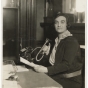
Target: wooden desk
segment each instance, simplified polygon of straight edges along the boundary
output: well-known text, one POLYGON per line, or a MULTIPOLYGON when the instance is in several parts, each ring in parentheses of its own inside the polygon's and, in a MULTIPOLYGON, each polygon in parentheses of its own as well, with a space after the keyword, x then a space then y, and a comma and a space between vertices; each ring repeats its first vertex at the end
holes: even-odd
POLYGON ((38 73, 34 71, 31 69, 29 69, 29 71, 22 72, 18 72, 17 74, 19 78, 19 84, 20 84, 22 88, 46 88, 44 87, 49 88, 47 87, 52 88, 54 87, 55 88, 55 87, 59 88, 63 88, 61 85, 45 74, 43 73, 38 73))

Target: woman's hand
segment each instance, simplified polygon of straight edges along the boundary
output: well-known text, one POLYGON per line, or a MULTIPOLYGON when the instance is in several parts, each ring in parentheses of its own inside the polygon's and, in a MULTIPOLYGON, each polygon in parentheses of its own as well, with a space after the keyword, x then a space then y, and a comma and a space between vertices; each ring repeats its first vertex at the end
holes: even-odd
POLYGON ((44 49, 42 49, 45 54, 48 55, 50 50, 50 45, 51 47, 50 42, 48 46, 46 45, 42 48, 44 49))
POLYGON ((46 45, 44 45, 42 49, 45 53, 48 49, 48 46, 46 45))
POLYGON ((35 66, 34 69, 36 72, 44 73, 48 73, 48 69, 46 67, 39 65, 37 66, 35 66))

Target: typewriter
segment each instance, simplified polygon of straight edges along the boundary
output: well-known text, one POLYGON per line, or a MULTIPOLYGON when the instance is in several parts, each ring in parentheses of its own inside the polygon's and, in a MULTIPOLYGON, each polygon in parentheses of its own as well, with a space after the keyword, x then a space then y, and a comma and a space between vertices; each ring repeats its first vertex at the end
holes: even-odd
POLYGON ((31 46, 24 48, 20 50, 20 55, 19 53, 20 57, 21 57, 30 62, 36 63, 37 64, 41 64, 45 63, 46 59, 49 55, 48 54, 47 56, 43 50, 44 46, 48 45, 47 46, 48 49, 49 45, 49 41, 51 40, 47 39, 46 40, 43 46, 41 47, 37 47, 33 49, 31 46))

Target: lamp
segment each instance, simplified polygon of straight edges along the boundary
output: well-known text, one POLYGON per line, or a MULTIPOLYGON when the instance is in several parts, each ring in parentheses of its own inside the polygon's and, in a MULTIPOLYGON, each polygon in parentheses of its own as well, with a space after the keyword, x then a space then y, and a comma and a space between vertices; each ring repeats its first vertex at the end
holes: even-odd
POLYGON ((85 22, 85 0, 76 0, 76 10, 78 18, 77 19, 77 23, 80 23, 81 22, 81 18, 83 23, 85 22))

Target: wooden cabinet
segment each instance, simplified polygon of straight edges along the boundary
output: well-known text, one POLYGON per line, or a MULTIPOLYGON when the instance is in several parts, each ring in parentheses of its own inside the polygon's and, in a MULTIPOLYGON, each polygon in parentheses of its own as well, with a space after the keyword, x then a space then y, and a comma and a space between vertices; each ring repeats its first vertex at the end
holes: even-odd
MULTIPOLYGON (((83 23, 72 23, 68 30, 69 30, 78 41, 80 45, 85 45, 85 24, 83 23)), ((40 23, 41 26, 44 30, 45 38, 48 38, 52 40, 56 38, 55 37, 57 36, 57 34, 54 27, 53 23, 40 23)))
POLYGON ((36 0, 20 0, 20 42, 21 48, 23 48, 29 46, 35 47, 36 35, 36 0))
POLYGON ((45 17, 53 17, 56 13, 61 12, 62 12, 62 0, 45 0, 45 7, 43 8, 45 8, 44 12, 45 10, 45 17))
POLYGON ((36 37, 36 33, 35 35, 36 31, 36 0, 4 0, 3 3, 3 52, 4 56, 17 56, 18 58, 20 49, 25 47, 30 46, 34 47, 35 45, 36 37))
POLYGON ((36 0, 3 0, 3 59, 8 59, 6 60, 10 59, 16 61, 14 62, 18 64, 19 62, 19 57, 20 49, 22 49, 22 48, 30 46, 35 47, 36 36, 35 32, 36 34, 36 0))
MULTIPOLYGON (((53 40, 53 38, 54 40, 57 35, 56 31, 55 30, 53 22, 54 23, 53 17, 54 19, 55 14, 59 13, 57 12, 62 12, 63 8, 62 6, 63 2, 63 0, 45 0, 45 1, 50 3, 48 4, 50 5, 46 6, 47 4, 47 2, 45 6, 46 12, 45 10, 46 13, 44 18, 44 22, 39 24, 41 25, 40 26, 43 28, 44 32, 45 39, 48 38, 53 40), (48 13, 47 11, 48 8, 48 13)), ((68 29, 78 41, 80 45, 84 45, 85 43, 85 24, 83 23, 74 23, 75 21, 74 14, 67 13, 63 13, 67 15, 68 15, 70 19, 69 20, 69 21, 71 24, 70 28, 68 29)))
POLYGON ((45 0, 45 9, 44 22, 47 23, 52 23, 53 22, 53 18, 58 12, 62 12, 62 0, 45 0))
POLYGON ((3 56, 18 56, 19 46, 19 32, 18 34, 19 28, 19 0, 7 0, 9 1, 5 0, 3 2, 3 56))
POLYGON ((78 41, 80 45, 85 45, 85 23, 74 23, 74 25, 73 23, 69 29, 68 29, 78 41))

